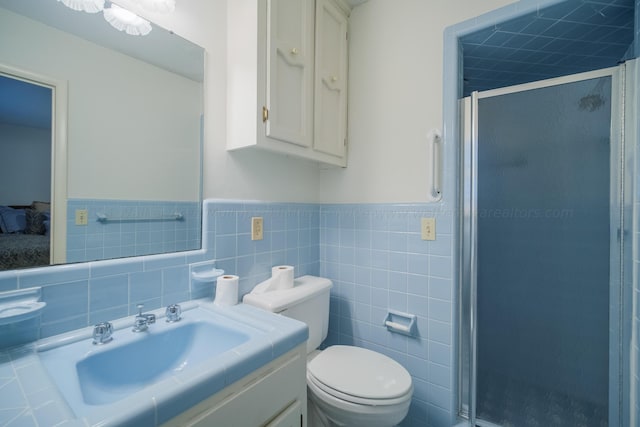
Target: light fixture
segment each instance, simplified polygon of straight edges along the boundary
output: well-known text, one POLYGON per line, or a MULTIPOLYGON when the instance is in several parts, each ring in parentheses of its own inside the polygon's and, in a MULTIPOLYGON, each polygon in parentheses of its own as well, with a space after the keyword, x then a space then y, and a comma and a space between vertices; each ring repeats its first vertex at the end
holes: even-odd
POLYGON ((146 10, 151 12, 168 13, 172 13, 175 9, 175 0, 137 0, 138 3, 146 10))
POLYGON ((106 21, 115 28, 120 31, 124 31, 128 34, 133 35, 147 35, 152 29, 150 22, 123 8, 112 3, 111 6, 103 11, 106 21))
POLYGON ((83 11, 89 13, 97 13, 103 10, 104 6, 105 0, 58 0, 58 2, 62 2, 66 6, 74 10, 79 11, 83 11))

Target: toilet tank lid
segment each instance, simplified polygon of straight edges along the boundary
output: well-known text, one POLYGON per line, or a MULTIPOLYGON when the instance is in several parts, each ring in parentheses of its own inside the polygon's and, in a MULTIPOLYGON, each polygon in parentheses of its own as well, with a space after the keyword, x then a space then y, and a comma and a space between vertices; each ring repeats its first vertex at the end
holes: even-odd
POLYGON ((244 303, 254 306, 276 313, 280 312, 295 304, 300 303, 317 295, 324 292, 329 292, 332 283, 330 279, 306 275, 298 278, 294 279, 294 287, 289 289, 275 290, 262 293, 248 293, 243 298, 244 303))

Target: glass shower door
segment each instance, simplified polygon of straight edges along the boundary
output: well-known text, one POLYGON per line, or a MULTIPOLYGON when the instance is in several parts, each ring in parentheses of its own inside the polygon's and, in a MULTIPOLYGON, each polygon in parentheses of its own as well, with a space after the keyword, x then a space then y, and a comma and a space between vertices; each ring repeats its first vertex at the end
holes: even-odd
POLYGON ((466 298, 475 302, 474 323, 474 365, 468 372, 473 375, 472 408, 480 426, 488 422, 506 427, 551 426, 608 426, 610 397, 610 291, 619 260, 612 231, 617 224, 617 178, 612 178, 612 161, 615 157, 616 144, 612 139, 612 75, 607 75, 550 86, 480 96, 477 105, 477 140, 474 163, 476 181, 474 189, 475 287, 466 298))

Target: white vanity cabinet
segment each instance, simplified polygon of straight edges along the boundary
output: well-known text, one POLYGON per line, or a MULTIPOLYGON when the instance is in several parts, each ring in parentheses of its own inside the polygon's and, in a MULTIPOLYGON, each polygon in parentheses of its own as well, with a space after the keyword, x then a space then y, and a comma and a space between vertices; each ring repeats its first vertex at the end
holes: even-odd
POLYGON ((204 401, 164 424, 163 427, 209 427, 214 426, 237 427, 257 426, 276 427, 303 427, 307 425, 306 394, 306 343, 305 343, 215 394, 204 401))
POLYGON ((227 4, 228 21, 227 80, 227 149, 232 150, 249 147, 257 147, 344 167, 347 162, 347 27, 349 8, 342 0, 229 0, 227 4))

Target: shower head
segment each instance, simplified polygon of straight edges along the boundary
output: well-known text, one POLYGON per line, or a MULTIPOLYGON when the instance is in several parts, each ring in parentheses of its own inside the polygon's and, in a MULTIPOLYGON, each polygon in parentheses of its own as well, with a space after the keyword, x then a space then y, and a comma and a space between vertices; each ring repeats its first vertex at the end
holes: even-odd
POLYGON ((591 112, 595 111, 599 109, 606 103, 606 99, 603 93, 603 86, 606 80, 604 78, 600 78, 592 91, 587 95, 582 97, 579 102, 578 106, 579 110, 591 112))

